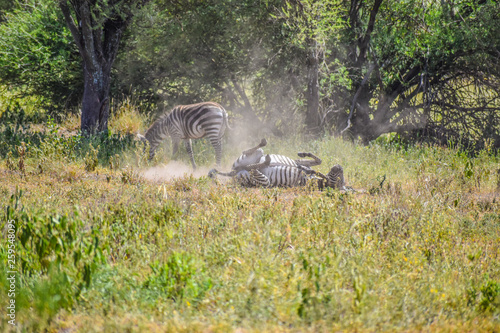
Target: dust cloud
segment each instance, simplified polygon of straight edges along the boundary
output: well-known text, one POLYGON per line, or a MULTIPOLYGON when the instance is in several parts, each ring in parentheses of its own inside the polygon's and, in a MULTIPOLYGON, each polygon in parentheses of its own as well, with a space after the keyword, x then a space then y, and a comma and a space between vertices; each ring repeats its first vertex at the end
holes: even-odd
POLYGON ((198 178, 203 176, 207 176, 210 168, 206 167, 198 167, 195 171, 190 164, 186 164, 180 161, 170 161, 169 163, 149 168, 139 171, 140 175, 145 179, 152 181, 168 181, 173 180, 177 178, 182 178, 192 176, 198 178))

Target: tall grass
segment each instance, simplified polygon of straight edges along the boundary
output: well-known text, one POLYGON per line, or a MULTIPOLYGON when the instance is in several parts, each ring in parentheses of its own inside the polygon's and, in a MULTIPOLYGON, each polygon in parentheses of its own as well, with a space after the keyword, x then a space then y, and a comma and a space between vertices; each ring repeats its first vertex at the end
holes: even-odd
MULTIPOLYGON (((337 330, 380 331, 461 330, 494 331, 500 329, 500 200, 498 184, 499 156, 485 150, 473 158, 455 149, 435 146, 404 146, 382 141, 364 146, 331 137, 309 142, 300 138, 270 139, 265 151, 293 156, 299 151, 310 151, 324 159, 318 171, 326 172, 335 163, 343 165, 347 183, 358 192, 318 191, 309 188, 289 189, 243 189, 231 183, 216 182, 206 177, 187 176, 159 182, 148 181, 140 175, 143 169, 169 161, 168 149, 154 161, 147 161, 131 136, 111 131, 111 135, 93 139, 68 134, 56 124, 50 122, 46 131, 36 134, 11 127, 1 128, 0 200, 3 204, 1 225, 15 219, 18 280, 17 311, 18 330, 125 331, 328 331, 337 330), (19 154, 23 142, 27 152, 19 154)), ((0 239, 0 304, 8 302, 6 272, 7 236, 0 239)), ((199 163, 206 166, 213 164, 213 151, 200 141, 194 149, 199 163)), ((224 162, 228 168, 240 149, 228 147, 224 162)), ((10 329, 2 306, 1 328, 10 329)), ((178 156, 187 163, 187 156, 178 156)))

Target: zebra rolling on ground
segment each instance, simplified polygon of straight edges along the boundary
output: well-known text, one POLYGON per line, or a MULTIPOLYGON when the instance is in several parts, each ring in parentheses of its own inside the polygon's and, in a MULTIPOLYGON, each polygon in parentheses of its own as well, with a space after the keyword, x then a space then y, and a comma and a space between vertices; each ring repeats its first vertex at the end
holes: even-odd
POLYGON ((217 174, 224 176, 229 176, 234 178, 241 186, 248 187, 289 187, 302 186, 306 184, 308 172, 300 167, 287 165, 283 165, 271 163, 272 161, 271 155, 264 155, 264 161, 252 164, 242 166, 237 170, 233 170, 228 173, 222 173, 213 168, 209 173, 209 177, 213 177, 217 174))
POLYGON ((180 141, 184 140, 186 149, 190 157, 193 169, 196 169, 192 148, 191 139, 198 139, 206 136, 214 148, 216 157, 216 165, 220 166, 222 155, 222 144, 221 140, 226 128, 229 128, 226 111, 222 106, 214 102, 204 102, 202 103, 176 106, 170 113, 163 115, 152 124, 146 132, 144 136, 139 134, 137 135, 140 140, 150 145, 150 160, 154 155, 156 150, 159 145, 167 136, 171 137, 173 146, 172 155, 174 156, 177 152, 180 141))
POLYGON ((222 173, 214 169, 210 171, 209 176, 212 177, 216 174, 233 177, 241 185, 245 187, 288 187, 305 186, 310 180, 315 179, 318 181, 318 188, 321 190, 327 187, 340 190, 353 190, 351 187, 345 186, 343 167, 337 164, 332 167, 326 176, 320 172, 315 171, 310 168, 301 166, 277 165, 270 165, 271 158, 267 155, 267 162, 250 165, 236 172, 222 173))
POLYGON ((321 159, 310 153, 298 153, 299 157, 311 157, 313 160, 293 160, 285 156, 272 154, 264 155, 262 148, 267 145, 267 141, 263 138, 260 144, 255 147, 244 151, 233 164, 231 172, 227 173, 222 173, 213 168, 209 173, 209 177, 213 177, 217 174, 233 177, 241 185, 247 187, 287 187, 304 186, 310 180, 314 178, 318 180, 318 186, 321 190, 325 187, 343 190, 353 189, 345 186, 343 167, 337 164, 332 167, 326 176, 323 174, 312 169, 311 167, 317 165, 321 164, 321 159))
POLYGON ((231 172, 227 173, 223 173, 214 169, 209 172, 209 176, 212 177, 216 174, 233 177, 237 182, 243 186, 248 187, 264 186, 265 187, 292 187, 305 185, 314 172, 310 167, 321 164, 321 159, 310 153, 298 153, 299 157, 311 157, 313 160, 303 160, 305 159, 293 160, 288 157, 282 155, 272 154, 264 155, 263 150, 260 148, 267 144, 266 140, 262 139, 261 143, 255 147, 244 151, 233 164, 231 172))

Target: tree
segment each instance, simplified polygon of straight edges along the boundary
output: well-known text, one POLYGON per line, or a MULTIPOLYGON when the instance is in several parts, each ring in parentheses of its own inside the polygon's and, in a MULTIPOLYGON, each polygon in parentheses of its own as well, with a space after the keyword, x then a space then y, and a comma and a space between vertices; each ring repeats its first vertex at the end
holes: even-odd
POLYGON ((149 0, 59 0, 59 4, 82 59, 83 75, 83 87, 81 130, 87 133, 103 132, 107 130, 107 126, 109 114, 109 101, 111 70, 119 49, 121 36, 128 25, 138 6, 141 6, 149 0))
MULTIPOLYGON (((499 80, 500 19, 498 15, 498 3, 494 1, 450 1, 432 2, 408 1, 396 2, 352 0, 347 14, 348 24, 343 32, 347 52, 341 56, 341 61, 346 63, 352 82, 352 87, 345 96, 350 102, 347 118, 344 125, 338 124, 344 133, 350 132, 351 136, 361 138, 363 142, 369 142, 384 133, 395 132, 400 134, 423 129, 440 120, 450 124, 449 110, 465 119, 465 113, 476 114, 485 111, 491 115, 496 115, 491 125, 498 124, 498 113, 500 109, 499 80), (475 94, 468 93, 473 87, 475 94)), ((462 129, 457 136, 472 134, 462 129)), ((497 126, 497 137, 500 130, 497 126)))
POLYGON ((8 11, 13 7, 14 3, 10 0, 0 0, 0 24, 4 19, 4 13, 8 11))
POLYGON ((305 62, 306 88, 304 92, 306 102, 305 119, 305 127, 308 132, 314 134, 319 134, 321 131, 322 119, 323 117, 320 111, 320 81, 322 76, 329 76, 331 73, 325 61, 325 53, 332 40, 338 38, 340 29, 344 25, 343 20, 339 14, 341 11, 340 4, 340 0, 289 0, 285 2, 285 6, 278 9, 279 13, 279 17, 283 22, 294 34, 293 43, 305 51, 306 57, 305 62))
POLYGON ((482 135, 500 135, 498 115, 499 50, 500 28, 497 2, 490 0, 406 1, 392 2, 380 0, 281 0, 255 1, 189 0, 181 2, 172 0, 156 0, 142 12, 126 39, 126 45, 119 59, 117 75, 123 90, 133 88, 141 94, 151 96, 168 104, 187 103, 215 98, 245 119, 244 126, 258 128, 275 126, 296 132, 304 128, 313 133, 329 130, 369 142, 384 133, 393 132, 400 134, 439 131, 444 134, 470 135, 471 131, 466 125, 457 123, 458 119, 481 128, 482 135), (494 126, 494 131, 486 130, 490 124, 494 126))
POLYGON ((127 41, 126 50, 118 60, 120 82, 124 91, 132 86, 141 94, 165 101, 169 105, 217 98, 234 114, 244 119, 243 123, 250 133, 270 130, 276 134, 280 134, 279 129, 301 131, 305 119, 309 130, 317 132, 322 118, 319 109, 319 79, 324 80, 324 71, 332 75, 324 65, 323 54, 327 42, 339 27, 340 18, 334 14, 338 11, 337 0, 290 2, 282 0, 256 2, 252 0, 225 1, 219 0, 181 2, 164 0, 154 2, 136 19, 127 41), (302 113, 302 104, 308 109, 302 113))
POLYGON ((283 43, 283 37, 280 31, 281 27, 269 19, 269 9, 264 2, 234 0, 230 1, 213 0, 205 1, 177 1, 163 0, 150 3, 136 20, 127 39, 126 51, 118 60, 118 75, 124 91, 128 91, 132 85, 138 94, 152 96, 152 100, 159 100, 168 108, 175 104, 191 103, 206 100, 217 100, 227 107, 230 112, 244 119, 245 127, 251 132, 267 129, 279 134, 275 127, 275 118, 269 117, 269 110, 291 110, 277 100, 282 96, 279 92, 285 85, 281 82, 282 74, 287 71, 286 67, 275 65, 281 61, 283 52, 279 53, 269 45, 283 43), (274 94, 274 100, 263 98, 262 94, 274 94))
POLYGON ((76 92, 81 91, 81 72, 79 68, 78 51, 71 42, 72 37, 64 22, 61 11, 57 8, 55 0, 28 0, 18 4, 5 15, 5 21, 0 23, 0 84, 8 89, 13 98, 21 97, 36 96, 40 107, 52 113, 57 113, 65 107, 76 105, 79 98, 75 98, 76 92))

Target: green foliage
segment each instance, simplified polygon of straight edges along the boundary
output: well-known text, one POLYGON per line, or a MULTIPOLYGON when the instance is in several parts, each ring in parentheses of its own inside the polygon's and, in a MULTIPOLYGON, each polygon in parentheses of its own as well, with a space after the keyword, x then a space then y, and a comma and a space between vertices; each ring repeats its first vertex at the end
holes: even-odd
POLYGON ((480 289, 481 294, 481 298, 479 303, 479 307, 481 311, 486 312, 484 311, 489 311, 500 312, 500 283, 494 281, 488 280, 480 289))
MULTIPOLYGON (((307 258, 301 255, 298 266, 299 273, 303 278, 299 280, 297 287, 300 297, 300 303, 297 309, 298 316, 307 322, 311 323, 317 320, 323 319, 329 314, 325 310, 329 307, 334 305, 334 291, 325 286, 328 284, 325 274, 328 274, 328 270, 331 266, 331 258, 328 256, 319 260, 314 260, 317 258, 311 257, 307 258)), ((291 275, 296 268, 293 264, 291 267, 291 275)))
MULTIPOLYGON (((34 301, 33 308, 38 316, 42 319, 49 322, 63 309, 70 309, 75 303, 74 294, 74 290, 72 286, 73 281, 70 279, 68 275, 53 267, 45 276, 33 283, 31 287, 32 296, 34 301)), ((43 327, 43 322, 41 322, 37 328, 43 327)))
POLYGON ((150 290, 158 296, 162 296, 166 298, 170 298, 178 302, 186 300, 195 304, 203 299, 205 293, 211 289, 212 285, 210 278, 207 278, 203 268, 196 259, 187 253, 179 253, 173 252, 167 259, 165 265, 158 262, 151 264, 152 273, 144 283, 144 288, 150 290))
MULTIPOLYGON (((355 83, 353 91, 360 91, 357 102, 361 105, 354 110, 354 119, 359 114, 359 121, 373 127, 374 137, 384 132, 413 133, 412 141, 425 139, 443 144, 452 140, 472 149, 481 150, 486 139, 495 141, 495 146, 499 147, 500 134, 498 113, 499 101, 498 61, 494 55, 500 44, 500 22, 494 13, 498 10, 498 3, 491 1, 428 2, 424 4, 409 0, 395 3, 383 2, 375 18, 373 32, 369 37, 369 52, 362 56, 349 59, 349 53, 341 63, 352 61, 350 73, 355 83), (363 85, 364 79, 370 79, 363 85)), ((356 48, 363 48, 366 38, 359 32, 367 29, 371 13, 362 7, 368 3, 356 1, 360 9, 355 19, 346 30, 360 38, 350 41, 351 54, 356 48)), ((352 128, 360 137, 367 137, 362 132, 352 128)))
MULTIPOLYGON (((176 104, 185 104, 205 100, 221 101, 252 132, 275 126, 284 130, 300 131, 307 100, 311 61, 318 62, 320 129, 338 133, 348 126, 347 115, 352 109, 351 130, 345 133, 368 142, 387 132, 407 133, 411 141, 426 139, 444 144, 451 139, 473 149, 480 150, 488 144, 498 148, 500 140, 498 108, 499 103, 498 52, 500 25, 495 1, 420 2, 411 0, 394 3, 382 1, 379 10, 373 10, 378 1, 355 0, 289 1, 182 1, 152 1, 140 9, 120 3, 118 13, 135 17, 125 34, 114 73, 113 91, 136 95, 146 110, 155 109, 160 113, 176 104)), ((0 73, 1 88, 10 91, 3 96, 2 107, 10 118, 23 111, 18 105, 25 105, 16 97, 18 93, 28 94, 47 109, 56 111, 74 104, 73 96, 81 96, 80 60, 54 0, 31 0, 6 11, 6 19, 0 26, 2 49, 0 64, 5 70, 0 73)), ((94 18, 97 24, 110 15, 98 12, 94 18)), ((123 126, 133 129, 133 121, 123 126)))
POLYGON ((0 156, 8 156, 6 163, 13 166, 15 162, 14 158, 20 158, 20 148, 26 158, 36 158, 42 160, 57 160, 72 161, 83 160, 85 170, 90 171, 95 170, 98 165, 109 166, 112 162, 115 166, 121 162, 115 156, 136 145, 133 135, 117 133, 118 134, 104 134, 97 136, 90 137, 82 136, 79 132, 75 135, 69 135, 61 130, 60 125, 56 124, 53 119, 49 117, 46 131, 38 131, 34 130, 28 126, 23 127, 18 124, 12 125, 6 124, 0 128, 0 156))
POLYGON ((0 23, 2 22, 4 18, 3 17, 4 13, 11 9, 13 7, 14 3, 10 0, 0 0, 0 23))
POLYGON ((42 322, 36 321, 34 328, 40 329, 57 315, 61 309, 70 309, 75 305, 82 291, 90 287, 93 275, 98 268, 106 262, 99 241, 99 233, 91 228, 85 231, 85 223, 79 218, 77 210, 72 216, 47 215, 41 212, 23 205, 23 190, 15 192, 11 197, 9 205, 5 207, 5 221, 13 221, 17 235, 14 259, 16 269, 10 266, 9 270, 13 270, 20 276, 20 283, 16 293, 20 301, 15 308, 21 314, 17 317, 26 319, 21 313, 33 309, 42 322), (32 304, 27 304, 26 298, 33 299, 32 304))
POLYGON ((479 287, 473 283, 471 283, 471 287, 467 290, 468 305, 473 306, 477 306, 478 311, 481 313, 500 313, 500 283, 490 279, 486 275, 484 281, 479 287))
POLYGON ((117 57, 117 67, 122 91, 129 91, 132 86, 136 94, 149 98, 155 102, 166 101, 166 106, 160 105, 160 112, 178 104, 187 104, 204 100, 214 100, 222 102, 236 117, 246 117, 253 112, 269 118, 270 123, 293 123, 293 94, 289 91, 293 80, 303 80, 300 74, 305 52, 293 45, 293 35, 278 22, 270 19, 269 15, 282 1, 261 2, 257 4, 253 1, 212 1, 205 2, 194 1, 181 4, 169 1, 152 2, 139 13, 131 28, 124 51, 117 57))
POLYGON ((297 43, 297 46, 301 48, 308 48, 312 47, 311 42, 316 42, 314 48, 318 50, 326 51, 327 45, 339 37, 340 28, 345 24, 341 15, 342 11, 340 0, 330 0, 314 1, 306 0, 299 3, 291 1, 286 1, 281 9, 279 17, 275 14, 271 13, 271 17, 282 20, 284 25, 291 31, 295 32, 293 43, 297 43))
POLYGON ((82 90, 81 70, 77 52, 69 31, 66 27, 56 0, 31 0, 16 4, 16 9, 6 14, 5 21, 0 24, 0 65, 0 85, 6 85, 14 95, 24 97, 30 95, 39 96, 39 105, 46 110, 56 114, 62 112, 64 107, 74 104, 82 90))
POLYGON ((79 220, 77 215, 72 219, 65 216, 51 216, 43 217, 22 212, 17 214, 8 205, 7 210, 7 218, 15 221, 20 243, 18 250, 20 257, 20 267, 23 274, 27 276, 35 276, 41 273, 45 274, 54 269, 57 276, 62 275, 64 279, 72 281, 71 285, 74 295, 79 296, 83 287, 89 287, 91 280, 92 272, 96 269, 96 265, 102 262, 102 250, 99 246, 99 237, 97 231, 82 232, 83 222, 79 220))

